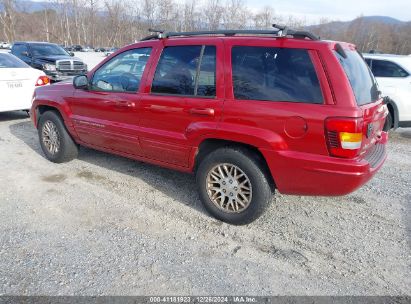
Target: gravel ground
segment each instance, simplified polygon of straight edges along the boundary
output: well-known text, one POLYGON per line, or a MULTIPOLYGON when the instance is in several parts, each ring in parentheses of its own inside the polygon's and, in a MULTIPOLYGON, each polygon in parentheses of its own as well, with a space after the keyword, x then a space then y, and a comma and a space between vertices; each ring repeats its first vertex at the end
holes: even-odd
POLYGON ((57 165, 46 160, 39 147, 36 131, 23 113, 0 113, 0 258, 0 294, 29 295, 143 295, 163 294, 232 295, 240 294, 259 295, 411 295, 411 189, 411 129, 401 129, 391 134, 388 159, 383 168, 366 186, 350 195, 336 198, 288 196, 277 194, 265 215, 250 225, 238 227, 219 222, 208 216, 199 201, 192 176, 88 149, 82 148, 78 159, 66 164, 57 165))

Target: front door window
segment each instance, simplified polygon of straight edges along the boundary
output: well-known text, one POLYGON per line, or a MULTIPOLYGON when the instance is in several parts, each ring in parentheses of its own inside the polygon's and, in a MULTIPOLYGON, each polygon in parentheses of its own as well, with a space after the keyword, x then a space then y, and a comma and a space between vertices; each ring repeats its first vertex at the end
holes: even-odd
POLYGON ((136 93, 139 88, 142 76, 152 48, 140 48, 126 51, 116 56, 106 63, 96 71, 91 82, 91 89, 95 91, 122 92, 136 93))

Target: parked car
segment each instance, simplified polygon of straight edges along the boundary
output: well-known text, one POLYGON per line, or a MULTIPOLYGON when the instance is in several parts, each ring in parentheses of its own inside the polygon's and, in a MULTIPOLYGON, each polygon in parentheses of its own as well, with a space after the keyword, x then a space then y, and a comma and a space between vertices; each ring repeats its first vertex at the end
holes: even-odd
POLYGON ((385 129, 388 130, 392 128, 405 127, 411 127, 411 59, 409 56, 401 55, 379 54, 363 54, 366 61, 377 80, 389 110, 389 115, 387 118, 385 129))
POLYGON ((73 52, 72 47, 73 46, 68 46, 58 45, 61 47, 69 53, 73 52))
POLYGON ((216 218, 234 224, 248 223, 257 218, 271 201, 274 187, 283 194, 310 195, 343 195, 353 191, 368 181, 381 167, 386 157, 387 133, 382 130, 388 111, 379 95, 375 80, 363 59, 351 43, 323 41, 310 33, 290 30, 285 37, 281 31, 226 31, 187 33, 164 33, 150 36, 140 42, 124 47, 114 56, 107 58, 86 75, 75 77, 72 83, 36 90, 31 111, 34 124, 38 131, 41 148, 49 160, 58 163, 70 161, 77 156, 79 144, 85 146, 185 172, 195 172, 200 197, 206 209, 216 218))
POLYGON ((59 81, 71 78, 74 76, 87 73, 87 66, 81 59, 74 57, 61 47, 55 44, 42 42, 16 42, 12 48, 11 53, 19 58, 31 66, 37 69, 42 70, 50 77, 52 81, 59 81))
POLYGON ((93 50, 96 52, 106 52, 106 48, 102 47, 98 47, 93 50))
POLYGON ((83 52, 83 47, 80 45, 73 45, 72 47, 71 45, 71 50, 74 52, 83 52))
POLYGON ((0 112, 19 110, 28 110, 31 108, 34 89, 39 86, 49 85, 49 78, 41 71, 32 68, 16 57, 7 53, 0 53, 0 91, 1 93, 0 112))
POLYGON ((92 52, 95 50, 93 48, 89 46, 85 46, 82 50, 84 52, 92 52))
POLYGON ((118 50, 120 49, 116 47, 112 47, 114 48, 111 48, 104 53, 106 54, 104 55, 109 56, 118 50))
POLYGON ((3 49, 9 49, 11 48, 11 44, 7 42, 0 42, 0 48, 3 49))

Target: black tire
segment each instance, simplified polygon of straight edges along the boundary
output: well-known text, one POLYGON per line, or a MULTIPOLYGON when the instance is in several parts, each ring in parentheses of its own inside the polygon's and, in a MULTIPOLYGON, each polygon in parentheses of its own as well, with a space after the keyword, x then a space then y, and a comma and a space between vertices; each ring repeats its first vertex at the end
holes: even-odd
MULTIPOLYGON (((242 225, 250 223, 259 217, 264 211, 270 202, 273 194, 270 181, 266 172, 265 167, 255 154, 245 149, 237 147, 220 148, 210 153, 201 160, 196 173, 196 177, 197 185, 201 201, 208 212, 216 218, 225 222, 236 225, 242 225), (248 205, 245 209, 239 212, 224 211, 223 207, 219 207, 211 199, 207 189, 208 184, 207 179, 211 171, 221 164, 230 164, 240 169, 248 178, 251 185, 252 195, 248 205)), ((227 199, 230 199, 227 194, 227 199)))
POLYGON ((383 130, 387 132, 391 130, 393 127, 393 113, 389 112, 386 118, 386 120, 384 125, 383 130))
POLYGON ((53 111, 48 111, 43 114, 39 117, 38 132, 41 147, 47 159, 51 161, 56 163, 60 163, 67 162, 77 157, 78 153, 78 146, 73 140, 67 130, 60 115, 53 111), (57 131, 56 135, 59 141, 59 147, 57 151, 53 153, 47 148, 43 140, 44 136, 43 127, 44 129, 47 122, 49 127, 50 123, 55 126, 57 131))

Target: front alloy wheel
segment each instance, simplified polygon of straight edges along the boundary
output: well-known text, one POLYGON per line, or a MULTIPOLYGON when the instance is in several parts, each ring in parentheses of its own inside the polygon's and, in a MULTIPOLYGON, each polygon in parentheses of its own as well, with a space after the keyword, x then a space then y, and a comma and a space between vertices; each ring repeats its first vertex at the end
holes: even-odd
POLYGON ((48 120, 47 120, 44 124, 42 128, 42 140, 45 147, 48 151, 50 154, 54 155, 59 152, 60 146, 60 135, 56 126, 52 121, 48 120))
POLYGON ((41 147, 47 159, 53 162, 60 163, 69 161, 77 157, 78 151, 78 147, 71 137, 66 128, 60 115, 55 111, 46 111, 39 117, 38 132, 41 147))

